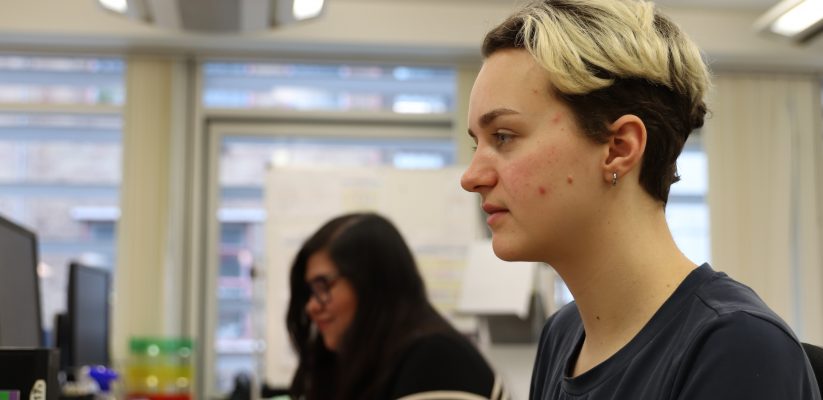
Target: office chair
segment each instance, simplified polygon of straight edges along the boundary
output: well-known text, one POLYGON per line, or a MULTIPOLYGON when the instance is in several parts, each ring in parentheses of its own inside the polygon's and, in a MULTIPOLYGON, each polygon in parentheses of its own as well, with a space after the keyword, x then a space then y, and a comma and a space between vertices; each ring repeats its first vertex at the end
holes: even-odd
POLYGON ((818 386, 823 394, 823 348, 813 345, 806 343, 802 343, 803 348, 809 360, 816 378, 818 386))

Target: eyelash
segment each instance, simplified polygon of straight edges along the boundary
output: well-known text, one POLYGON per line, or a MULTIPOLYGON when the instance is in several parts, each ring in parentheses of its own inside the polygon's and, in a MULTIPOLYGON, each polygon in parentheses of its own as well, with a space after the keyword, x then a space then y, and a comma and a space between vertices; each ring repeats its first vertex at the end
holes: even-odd
POLYGON ((495 143, 497 147, 499 147, 510 142, 513 138, 513 134, 506 132, 497 132, 491 135, 495 140, 495 143))
MULTIPOLYGON (((494 147, 500 147, 512 141, 515 136, 511 133, 507 132, 502 132, 498 131, 490 135, 494 140, 494 147)), ((475 153, 478 147, 476 142, 475 145, 471 147, 472 151, 475 153)))

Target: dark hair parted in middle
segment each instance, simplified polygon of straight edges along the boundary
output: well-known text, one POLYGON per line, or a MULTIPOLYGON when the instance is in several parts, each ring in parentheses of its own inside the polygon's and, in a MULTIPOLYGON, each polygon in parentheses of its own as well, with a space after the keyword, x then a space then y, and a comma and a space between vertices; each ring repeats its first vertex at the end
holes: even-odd
POLYGON ((292 398, 321 399, 365 399, 378 398, 388 381, 398 358, 414 339, 427 334, 439 332, 457 335, 456 331, 438 314, 427 299, 423 280, 418 271, 412 254, 399 231, 386 218, 370 213, 357 213, 340 216, 329 221, 304 243, 293 263, 290 279, 291 296, 287 317, 287 329, 300 360, 292 385, 292 398), (353 322, 342 338, 339 350, 336 354, 326 349, 319 335, 313 331, 305 307, 311 295, 305 280, 308 259, 314 254, 324 250, 339 270, 339 274, 350 282, 358 298, 358 305, 353 322))
POLYGON ((703 99, 708 88, 708 72, 698 50, 670 20, 655 11, 651 5, 643 7, 629 7, 623 2, 605 2, 580 6, 580 0, 538 0, 488 33, 481 49, 485 58, 502 49, 527 49, 542 67, 549 71, 554 87, 547 89, 571 108, 581 129, 595 141, 606 142, 610 136, 609 125, 623 115, 631 114, 641 118, 647 129, 647 142, 640 173, 640 183, 652 197, 666 204, 671 184, 679 180, 675 162, 691 132, 702 127, 707 108, 703 99))

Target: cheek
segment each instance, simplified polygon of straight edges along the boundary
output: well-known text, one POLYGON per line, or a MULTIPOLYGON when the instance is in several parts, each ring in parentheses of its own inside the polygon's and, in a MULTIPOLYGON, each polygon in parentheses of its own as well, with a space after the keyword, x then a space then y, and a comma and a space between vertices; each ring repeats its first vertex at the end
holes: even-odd
POLYGON ((357 301, 352 292, 348 291, 345 296, 340 296, 340 301, 336 306, 335 312, 336 316, 341 323, 341 328, 344 330, 348 329, 353 320, 357 310, 357 301))
POLYGON ((560 182, 554 178, 558 173, 557 169, 560 162, 557 149, 553 147, 549 147, 545 149, 522 158, 516 163, 510 165, 508 172, 510 184, 510 192, 519 198, 525 198, 536 197, 540 198, 551 197, 556 191, 560 182))
POLYGON ((354 317, 356 313, 357 308, 356 304, 352 302, 347 304, 345 310, 344 309, 342 313, 345 321, 346 321, 347 327, 349 326, 354 319, 354 317))

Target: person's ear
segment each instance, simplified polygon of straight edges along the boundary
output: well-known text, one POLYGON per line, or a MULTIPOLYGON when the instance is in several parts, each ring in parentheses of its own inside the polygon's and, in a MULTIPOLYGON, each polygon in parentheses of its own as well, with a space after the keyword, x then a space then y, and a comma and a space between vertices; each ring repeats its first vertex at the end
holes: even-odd
POLYGON ((611 134, 608 141, 608 154, 602 166, 604 180, 612 185, 616 184, 620 178, 628 176, 633 171, 638 171, 641 164, 647 140, 647 133, 644 122, 638 117, 630 114, 621 116, 608 127, 611 134))

